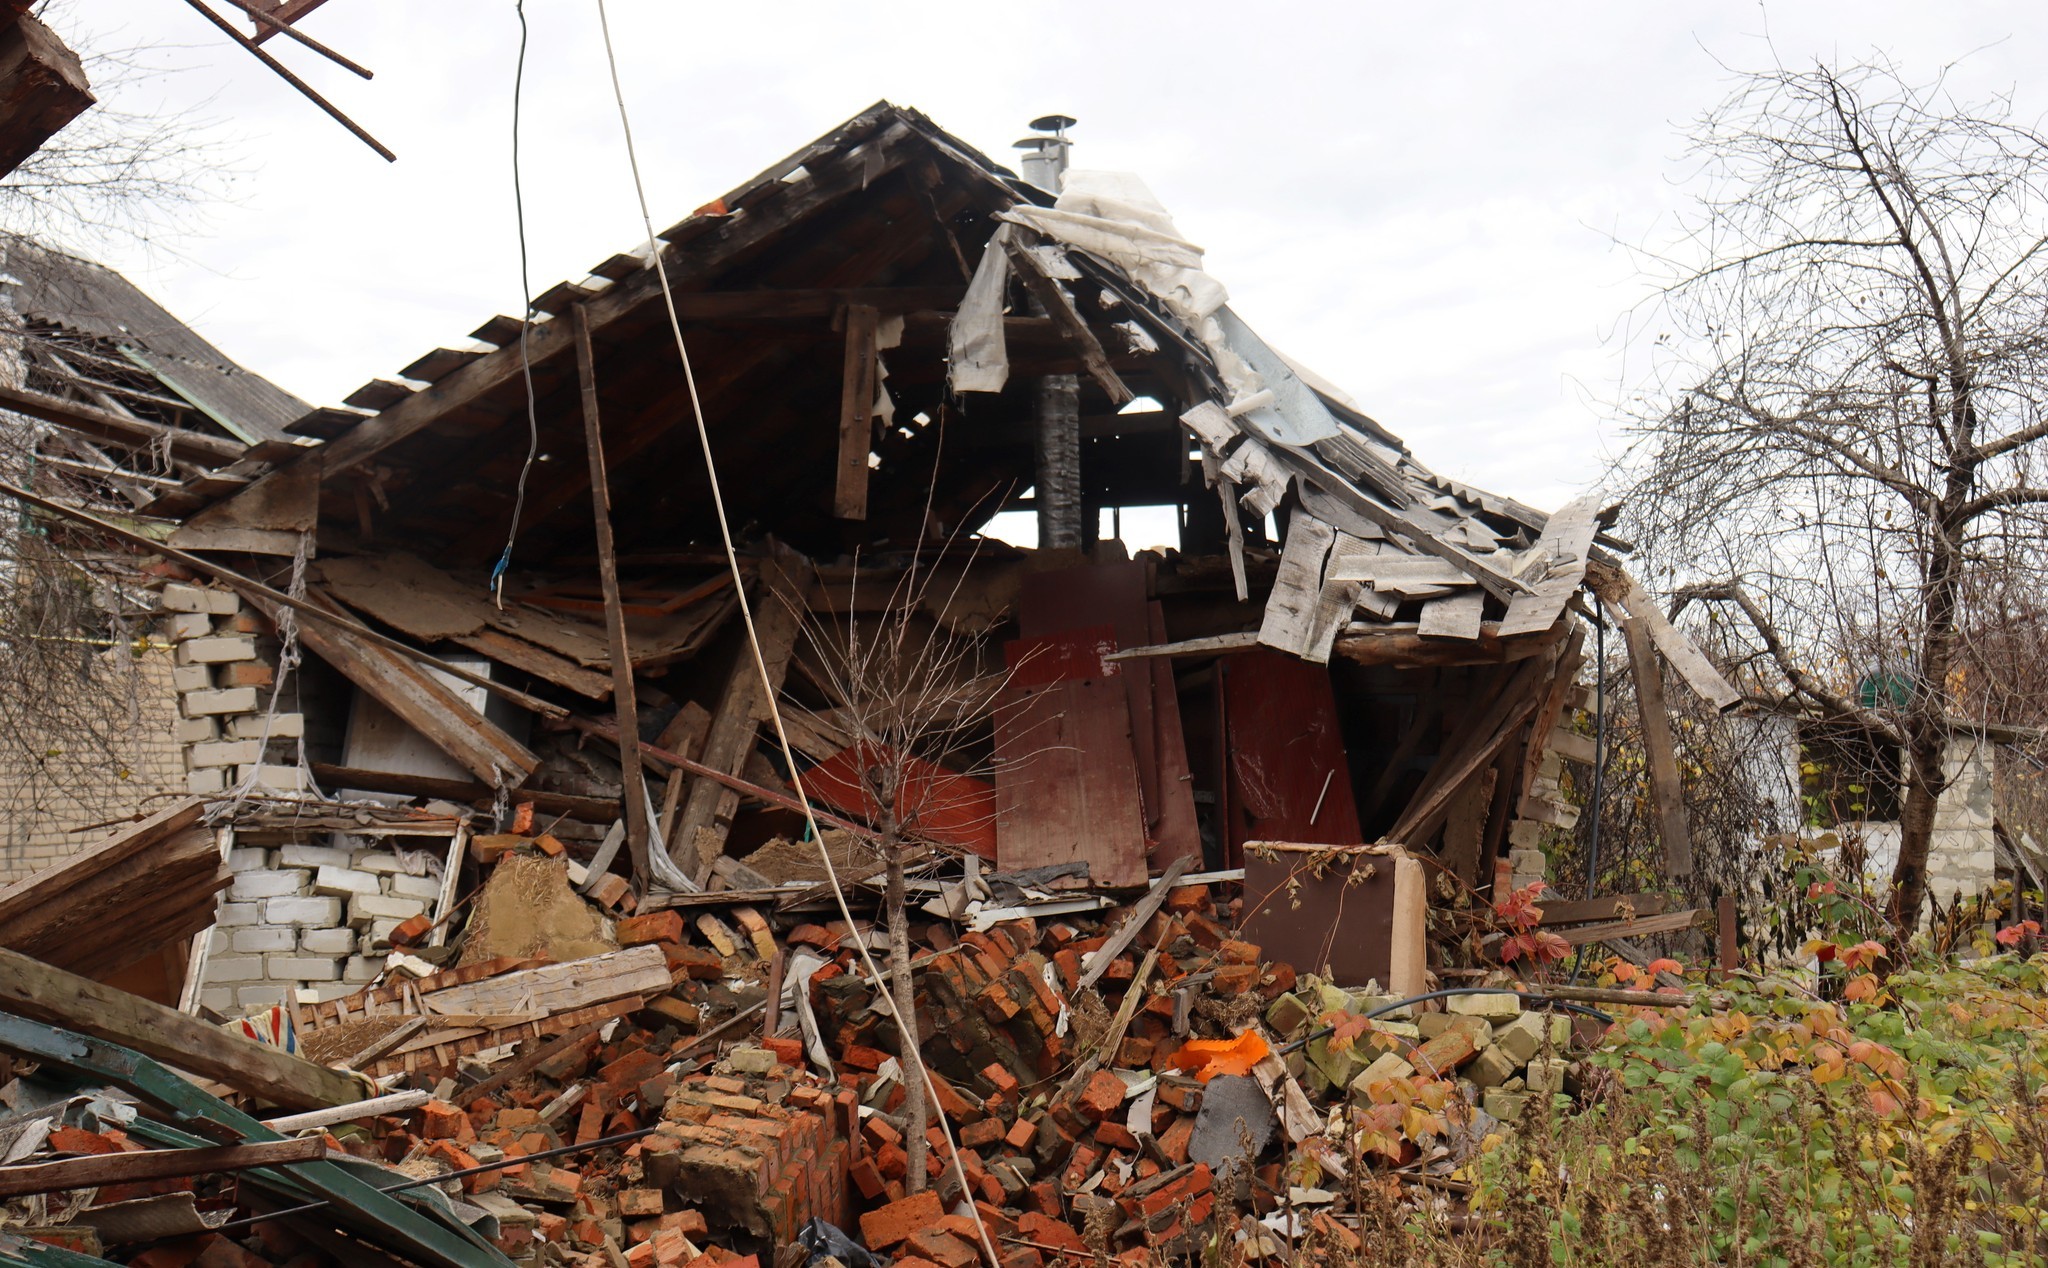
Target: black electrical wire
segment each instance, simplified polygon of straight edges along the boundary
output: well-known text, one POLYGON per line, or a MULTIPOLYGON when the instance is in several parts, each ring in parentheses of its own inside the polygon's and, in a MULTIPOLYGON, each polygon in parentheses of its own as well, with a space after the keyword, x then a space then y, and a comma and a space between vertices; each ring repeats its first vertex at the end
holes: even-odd
MULTIPOLYGON (((1461 995, 1514 995, 1527 1002, 1556 1008, 1566 1012, 1587 1016, 1609 1024, 1615 1019, 1599 1009, 1558 999, 1539 991, 1527 991, 1503 987, 1451 987, 1403 998, 1375 1008, 1362 1015, 1364 1019, 1370 1020, 1418 1003, 1461 995)), ((1292 1053, 1317 1039, 1329 1036, 1336 1028, 1332 1025, 1313 1032, 1276 1050, 1281 1055, 1292 1053)))
POLYGON ((529 449, 517 479, 515 501, 505 546, 488 582, 495 596, 502 596, 502 580, 508 571, 526 497, 528 479, 538 453, 537 400, 532 376, 528 340, 534 317, 529 269, 526 221, 520 167, 520 130, 524 70, 528 39, 528 26, 522 0, 515 0, 515 12, 521 29, 516 63, 512 115, 512 154, 511 159, 523 305, 519 343, 529 426, 529 449))

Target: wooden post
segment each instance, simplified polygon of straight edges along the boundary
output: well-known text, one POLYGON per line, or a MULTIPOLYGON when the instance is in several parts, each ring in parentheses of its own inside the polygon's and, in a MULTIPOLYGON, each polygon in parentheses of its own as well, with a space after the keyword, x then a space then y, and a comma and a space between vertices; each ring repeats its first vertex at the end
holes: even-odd
POLYGON ((838 458, 835 481, 834 516, 841 519, 863 520, 867 517, 868 459, 872 446, 872 417, 877 394, 877 345, 878 310, 873 306, 854 304, 845 309, 845 345, 838 458))
POLYGON ((1716 900, 1717 930, 1717 953, 1721 980, 1725 981, 1734 975, 1740 965, 1737 907, 1735 895, 1723 892, 1716 900))
MULTIPOLYGON (((617 723, 622 736, 638 739, 637 697, 620 596, 610 516, 609 490, 604 456, 588 314, 581 302, 571 307, 593 507, 600 580, 603 593, 617 723)), ((644 885, 649 876, 650 825, 643 764, 630 744, 621 747, 622 786, 628 846, 636 882, 644 885)))
POLYGON ((1666 875, 1676 878, 1693 874, 1693 859, 1673 739, 1668 716, 1660 661, 1646 623, 1632 614, 1621 622, 1637 697, 1645 754, 1664 852, 1666 875))

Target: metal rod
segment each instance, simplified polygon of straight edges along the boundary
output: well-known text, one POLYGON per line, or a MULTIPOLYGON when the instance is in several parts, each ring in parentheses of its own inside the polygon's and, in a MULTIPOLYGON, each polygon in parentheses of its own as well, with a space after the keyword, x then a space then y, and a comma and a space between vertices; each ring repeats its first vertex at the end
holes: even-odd
POLYGON ((279 19, 245 0, 227 0, 255 21, 285 35, 366 80, 374 79, 373 72, 300 31, 292 24, 279 19))
MULTIPOLYGON (((465 1178, 553 1157, 595 1150, 636 1141, 661 1129, 656 1125, 597 1139, 586 1143, 566 1145, 529 1154, 511 1155, 497 1162, 377 1187, 378 1192, 388 1194, 465 1178)), ((282 1218, 327 1208, 332 1202, 323 1200, 285 1208, 215 1226, 209 1231, 223 1233, 282 1218)))
POLYGON ((230 23, 199 0, 185 0, 189 5, 249 52, 386 160, 395 162, 397 156, 267 52, 239 31, 230 23))

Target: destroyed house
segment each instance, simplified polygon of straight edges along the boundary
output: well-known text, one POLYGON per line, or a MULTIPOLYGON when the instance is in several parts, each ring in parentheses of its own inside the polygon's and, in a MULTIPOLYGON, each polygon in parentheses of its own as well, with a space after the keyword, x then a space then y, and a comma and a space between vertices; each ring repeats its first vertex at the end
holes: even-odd
MULTIPOLYGON (((1137 887, 1166 870, 1244 875, 1249 920, 1272 951, 1355 978, 1419 980, 1424 877, 1437 868, 1473 891, 1541 876, 1543 832, 1571 827, 1558 765, 1592 756, 1572 723, 1590 592, 1629 617, 1631 643, 1725 705, 1733 694, 1632 584, 1590 496, 1550 514, 1440 476, 1359 406, 1259 338, 1144 186, 1130 177, 1065 169, 1066 137, 1051 119, 1019 178, 909 109, 881 103, 659 233, 658 258, 630 249, 532 297, 532 321, 494 315, 470 334, 228 453, 187 447, 193 470, 132 508, 136 543, 168 543, 185 718, 190 793, 232 800, 244 844, 381 833, 449 838, 445 884, 333 895, 339 938, 302 938, 284 978, 203 976, 209 998, 244 1006, 297 983, 329 994, 375 976, 390 930, 408 915, 445 916, 464 849, 531 813, 570 856, 586 893, 648 911, 817 878, 770 866, 804 835, 797 784, 835 831, 858 843, 884 816, 934 854, 1009 873, 1049 867, 1061 887, 1137 887), (1134 553, 1101 528, 1132 507, 1171 508, 1178 541, 1134 553), (699 403, 745 585, 732 585, 692 403, 699 403), (1013 547, 983 532, 1004 512, 1036 517, 1039 547, 1013 547), (1312 857, 1321 860, 1296 909, 1267 901, 1312 857), (850 670, 861 647, 901 635, 913 653, 850 670), (765 668, 798 764, 790 770, 760 691, 765 668), (345 795, 424 806, 356 814, 314 802, 345 795), (761 642, 758 667, 737 616, 744 603, 761 642)), ((12 406, 108 441, 111 401, 29 390, 12 406)), ((1675 791, 1662 808, 1672 871, 1687 867, 1675 791)), ((161 444, 187 434, 184 420, 161 419, 161 444)))

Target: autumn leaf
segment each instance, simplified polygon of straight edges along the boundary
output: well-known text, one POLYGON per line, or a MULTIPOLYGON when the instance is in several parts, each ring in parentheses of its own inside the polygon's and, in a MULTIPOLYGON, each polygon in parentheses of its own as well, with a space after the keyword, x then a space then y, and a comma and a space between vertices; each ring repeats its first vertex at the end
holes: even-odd
POLYGON ((1888 952, 1882 944, 1873 940, 1867 940, 1851 947, 1843 948, 1840 953, 1840 958, 1845 968, 1853 970, 1862 968, 1875 963, 1879 959, 1888 958, 1888 952))
POLYGON ((1660 973, 1667 973, 1679 974, 1683 972, 1683 967, 1680 962, 1669 958, 1659 958, 1650 962, 1645 971, 1649 976, 1654 977, 1660 973))
POLYGON ((1862 974, 1850 980, 1844 989, 1844 997, 1851 1002, 1864 1002, 1874 999, 1878 994, 1880 987, 1879 979, 1873 974, 1862 974))
POLYGON ((2026 938, 2040 935, 2040 924, 2033 920, 2025 920, 2000 930, 1996 933, 1995 938, 2000 945, 2010 948, 2016 947, 2026 938))

